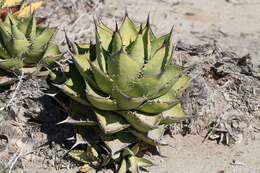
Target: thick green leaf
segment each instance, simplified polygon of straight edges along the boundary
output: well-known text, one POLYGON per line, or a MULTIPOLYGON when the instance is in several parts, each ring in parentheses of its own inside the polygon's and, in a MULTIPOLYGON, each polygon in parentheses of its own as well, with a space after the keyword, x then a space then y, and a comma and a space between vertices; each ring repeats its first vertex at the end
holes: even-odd
MULTIPOLYGON (((109 47, 113 37, 113 32, 107 27, 103 24, 102 23, 98 26, 96 26, 96 47, 96 55, 99 65, 100 69, 105 72, 106 72, 106 65, 104 53, 109 51, 109 47)), ((116 41, 119 41, 120 43, 119 47, 120 46, 119 50, 121 47, 121 39, 116 37, 116 40, 113 40, 114 44, 116 45, 118 44, 114 42, 116 41)))
POLYGON ((176 94, 180 93, 188 87, 187 84, 187 83, 190 79, 191 78, 185 75, 183 76, 181 76, 172 87, 172 89, 176 94))
POLYGON ((148 21, 145 28, 143 36, 144 47, 145 59, 145 60, 149 60, 151 57, 151 42, 154 38, 153 39, 153 34, 150 27, 149 22, 150 21, 148 21))
POLYGON ((118 132, 127 128, 130 126, 121 116, 114 112, 104 111, 99 110, 95 110, 96 117, 101 128, 104 132, 106 134, 110 134, 118 132))
POLYGON ((118 169, 118 173, 127 173, 127 169, 128 170, 126 161, 123 157, 119 170, 118 169))
POLYGON ((43 64, 48 65, 52 64, 57 61, 58 61, 63 58, 63 55, 60 53, 59 48, 57 45, 53 45, 49 47, 48 47, 40 63, 43 64))
POLYGON ((11 46, 10 47, 10 50, 11 48, 13 54, 20 57, 21 56, 26 52, 28 52, 30 44, 27 40, 14 40, 16 39, 10 41, 11 46))
POLYGON ((38 51, 44 49, 45 49, 45 48, 48 44, 52 42, 55 37, 56 32, 57 28, 48 28, 50 29, 45 29, 40 35, 35 38, 32 44, 32 51, 38 51))
POLYGON ((61 53, 59 49, 59 46, 55 45, 50 45, 46 50, 43 57, 47 57, 51 56, 49 57, 54 56, 62 54, 61 53))
POLYGON ((147 113, 156 114, 162 113, 164 111, 168 110, 179 103, 178 98, 177 100, 176 95, 174 91, 173 90, 169 90, 166 94, 158 98, 151 100, 148 101, 139 107, 137 110, 147 113))
POLYGON ((69 70, 68 73, 69 74, 68 79, 65 83, 61 85, 56 84, 52 84, 55 86, 59 88, 64 93, 69 96, 76 101, 84 105, 85 105, 89 106, 90 104, 87 100, 85 93, 86 85, 80 74, 77 70, 75 66, 76 65, 70 64, 69 68, 67 69, 69 70))
POLYGON ((86 96, 89 102, 95 107, 102 110, 108 110, 112 111, 113 110, 117 110, 119 109, 116 102, 117 101, 111 100, 111 98, 102 96, 100 95, 91 88, 91 86, 89 86, 86 82, 86 96))
POLYGON ((162 65, 164 58, 166 51, 165 53, 166 49, 165 45, 165 44, 161 46, 163 47, 160 47, 148 62, 149 63, 145 64, 143 71, 144 76, 155 75, 161 73, 163 69, 162 70, 162 65))
POLYGON ((23 32, 19 30, 17 26, 13 24, 11 24, 11 31, 13 38, 13 39, 22 40, 27 40, 24 33, 23 32))
POLYGON ((104 167, 108 165, 109 164, 111 160, 111 156, 109 155, 101 154, 102 162, 101 167, 104 167))
POLYGON ((87 148, 87 153, 88 157, 90 160, 90 161, 94 162, 92 161, 97 161, 99 156, 99 155, 96 149, 91 145, 90 144, 87 148))
POLYGON ((72 56, 75 64, 82 77, 93 87, 96 89, 98 89, 98 87, 94 79, 93 73, 92 73, 90 69, 91 69, 90 65, 88 60, 90 59, 90 54, 88 53, 81 55, 74 55, 72 56))
POLYGON ((11 47, 10 42, 12 38, 11 34, 11 30, 10 25, 8 25, 2 22, 0 25, 0 28, 1 38, 4 44, 3 47, 6 47, 9 54, 12 56, 13 54, 11 47))
POLYGON ((122 158, 123 156, 123 158, 130 155, 134 155, 134 154, 129 148, 125 148, 121 155, 122 158))
POLYGON ((73 117, 68 116, 66 119, 56 124, 61 124, 68 123, 73 125, 82 126, 93 126, 97 125, 97 124, 96 120, 78 120, 71 118, 73 117))
POLYGON ((106 67, 105 58, 104 56, 102 44, 99 36, 97 32, 96 33, 96 46, 95 44, 96 52, 96 56, 99 66, 99 67, 102 71, 106 73, 106 67))
POLYGON ((11 25, 11 23, 15 25, 18 25, 19 24, 19 20, 17 19, 18 17, 13 15, 10 13, 8 13, 6 18, 4 22, 5 23, 11 25))
POLYGON ((19 68, 23 67, 23 64, 21 60, 16 58, 12 58, 14 59, 10 59, 0 60, 0 68, 7 70, 9 70, 13 68, 19 69, 19 68))
POLYGON ((120 33, 122 37, 123 45, 128 46, 130 43, 136 39, 138 33, 134 24, 130 19, 128 16, 129 15, 126 15, 122 24, 120 28, 120 33))
POLYGON ((25 52, 23 56, 24 57, 24 61, 25 65, 30 66, 35 66, 40 61, 44 54, 44 51, 42 50, 40 51, 33 51, 25 52))
POLYGON ((139 157, 135 157, 135 159, 137 163, 138 166, 141 167, 147 167, 155 165, 150 161, 144 158, 139 157))
POLYGON ((98 153, 94 147, 90 146, 88 146, 87 151, 81 150, 73 150, 68 153, 68 155, 74 159, 84 163, 90 164, 94 161, 97 161, 98 159, 98 155, 99 157, 98 153))
POLYGON ((113 31, 112 31, 106 26, 102 23, 101 23, 97 26, 96 35, 97 33, 99 37, 97 38, 101 39, 98 41, 102 41, 101 44, 103 48, 107 51, 108 51, 109 47, 110 44, 112 39, 113 31))
MULTIPOLYGON (((172 65, 168 65, 167 68, 162 75, 161 82, 161 87, 158 92, 150 97, 148 98, 152 99, 160 97, 164 95, 172 88, 173 88, 173 85, 178 81, 181 76, 182 75, 180 75, 183 70, 183 67, 176 65, 170 64, 172 65)), ((175 92, 174 90, 173 92, 175 92)))
POLYGON ((164 60, 162 64, 162 69, 164 69, 173 62, 170 61, 172 60, 173 48, 172 40, 171 37, 173 28, 169 34, 170 34, 170 37, 167 38, 165 43, 166 45, 166 52, 164 58, 164 60))
MULTIPOLYGON (((173 80, 177 80, 179 78, 178 74, 180 73, 183 68, 179 66, 175 65, 169 65, 168 68, 161 73, 159 74, 147 77, 140 78, 133 82, 134 86, 133 86, 131 91, 125 93, 128 95, 134 97, 140 97, 145 96, 151 98, 155 98, 161 96, 160 94, 164 94, 168 92, 168 90, 164 90, 167 92, 163 93, 161 90, 166 87, 164 86, 169 83, 173 80)), ((172 87, 168 87, 169 89, 172 87)))
POLYGON ((137 152, 138 153, 140 148, 140 144, 138 143, 134 145, 131 149, 131 150, 135 156, 136 154, 137 156, 137 152))
POLYGON ((149 130, 155 129, 157 128, 162 118, 162 115, 146 115, 146 114, 129 111, 119 111, 121 112, 117 112, 121 115, 130 123, 132 127, 139 131, 144 132, 151 131, 149 130))
POLYGON ((185 119, 186 118, 185 114, 182 109, 181 106, 181 104, 178 104, 169 110, 162 113, 163 117, 161 121, 161 124, 169 124, 177 122, 185 119))
POLYGON ((108 94, 111 93, 113 84, 113 80, 106 74, 101 70, 94 64, 90 61, 89 62, 90 66, 96 82, 98 86, 103 92, 108 94))
POLYGON ((74 159, 84 163, 88 163, 87 164, 91 163, 91 162, 88 156, 88 153, 83 150, 73 150, 69 152, 68 155, 74 159))
POLYGON ((120 90, 121 90, 127 94, 127 90, 128 91, 132 89, 134 80, 137 78, 140 72, 140 68, 137 62, 136 62, 128 56, 127 55, 127 54, 122 51, 111 56, 107 61, 108 67, 108 71, 110 76, 115 82, 118 86, 120 90))
POLYGON ((8 52, 5 46, 4 45, 3 41, 1 40, 1 36, 0 39, 0 59, 7 59, 11 58, 11 57, 8 52))
POLYGON ((127 51, 128 55, 138 63, 140 67, 142 67, 144 63, 144 45, 142 35, 142 33, 139 33, 138 36, 137 36, 135 41, 128 47, 127 46, 127 51))
POLYGON ((27 32, 32 24, 34 18, 33 15, 32 15, 28 17, 23 19, 18 25, 19 30, 26 35, 27 32))
POLYGON ((129 166, 128 170, 132 173, 139 173, 139 168, 135 158, 135 156, 128 156, 127 161, 129 165, 129 166))
POLYGON ((85 95, 80 93, 83 91, 81 91, 81 87, 78 87, 78 85, 75 85, 73 81, 70 79, 68 80, 67 80, 65 84, 61 85, 54 84, 54 86, 58 87, 62 92, 81 104, 89 106, 90 104, 83 96, 85 95))
POLYGON ((37 35, 37 31, 40 31, 40 27, 37 27, 37 23, 35 18, 33 18, 32 21, 31 25, 29 27, 26 32, 26 37, 31 39, 30 40, 30 41, 34 41, 34 39, 35 39, 37 35))
POLYGON ((117 152, 122 150, 130 145, 135 142, 136 142, 136 138, 130 133, 128 132, 122 131, 114 134, 110 134, 104 135, 101 134, 101 136, 103 139, 105 143, 108 147, 111 153, 111 155, 113 155, 117 152))
POLYGON ((110 49, 111 49, 111 54, 115 53, 121 50, 123 45, 121 37, 118 31, 117 31, 113 33, 110 49))
POLYGON ((157 93, 162 86, 162 79, 161 81, 162 74, 158 74, 160 75, 157 75, 149 77, 145 77, 138 79, 132 83, 135 85, 131 88, 134 88, 129 92, 127 92, 127 95, 129 95, 133 97, 141 97, 145 96, 146 97, 150 97, 157 93))
POLYGON ((159 38, 153 39, 151 42, 151 57, 153 58, 154 55, 157 50, 161 48, 164 43, 166 45, 167 42, 169 42, 171 35, 171 33, 170 33, 168 34, 167 34, 163 36, 162 36, 159 38))
POLYGON ((121 91, 117 86, 114 86, 114 88, 112 94, 113 98, 115 98, 118 106, 121 110, 129 110, 138 108, 146 99, 147 101, 147 98, 145 97, 138 97, 136 98, 128 96, 121 91))
POLYGON ((86 53, 90 54, 91 51, 89 50, 92 49, 90 48, 95 49, 91 47, 93 47, 95 47, 91 44, 81 44, 75 43, 73 44, 72 42, 74 49, 75 47, 76 52, 73 52, 74 54, 79 55, 88 54, 86 53))
POLYGON ((36 37, 40 35, 45 31, 46 31, 46 27, 38 26, 37 25, 36 33, 36 37))
POLYGON ((157 146, 160 145, 168 145, 166 144, 161 142, 161 138, 164 133, 164 126, 162 125, 157 128, 149 131, 145 133, 136 131, 137 130, 130 129, 129 131, 139 139, 151 145, 157 146))

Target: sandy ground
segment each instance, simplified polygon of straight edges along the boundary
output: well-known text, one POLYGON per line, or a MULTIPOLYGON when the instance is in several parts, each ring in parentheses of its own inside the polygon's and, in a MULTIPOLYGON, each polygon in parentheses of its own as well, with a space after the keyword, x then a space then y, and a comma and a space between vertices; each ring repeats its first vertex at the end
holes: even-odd
MULTIPOLYGON (((259 12, 260 4, 259 0, 195 0, 106 0, 104 4, 98 7, 93 13, 86 17, 82 17, 82 22, 78 22, 72 29, 70 24, 65 27, 69 32, 86 25, 91 29, 77 39, 79 40, 88 40, 95 35, 92 32, 95 25, 89 24, 93 16, 97 18, 101 17, 104 23, 110 26, 114 26, 114 20, 121 20, 127 7, 128 15, 133 18, 135 22, 144 22, 149 12, 153 29, 157 35, 165 34, 169 32, 174 24, 174 41, 180 40, 188 44, 212 43, 215 39, 223 49, 227 49, 235 52, 241 56, 250 54, 254 65, 260 67, 260 14, 259 12)), ((216 143, 216 141, 206 141, 202 144, 203 136, 188 135, 186 136, 177 135, 174 139, 169 139, 171 143, 175 145, 175 149, 164 147, 161 148, 162 153, 168 158, 155 158, 156 165, 150 168, 148 172, 155 173, 192 173, 196 172, 207 173, 260 173, 260 135, 256 134, 255 140, 245 141, 239 144, 228 146, 216 143)), ((63 169, 58 171, 53 168, 44 168, 39 164, 33 162, 25 169, 16 171, 19 172, 34 173, 38 172, 43 173, 63 173, 76 172, 78 169, 63 169)), ((49 18, 50 25, 57 25, 55 15, 49 18)), ((59 41, 63 40, 63 33, 59 32, 59 41)))
POLYGON ((260 135, 257 135, 255 141, 250 141, 248 145, 242 144, 238 144, 230 147, 216 144, 217 142, 209 141, 202 143, 202 138, 195 136, 177 136, 173 141, 176 145, 176 149, 167 148, 167 147, 161 149, 162 151, 169 158, 167 158, 156 166, 153 167, 149 170, 153 173, 159 172, 162 173, 194 173, 198 172, 205 173, 218 173, 222 172, 231 173, 260 173, 260 152, 259 148, 260 142, 260 135), (238 163, 236 165, 232 163, 238 163))

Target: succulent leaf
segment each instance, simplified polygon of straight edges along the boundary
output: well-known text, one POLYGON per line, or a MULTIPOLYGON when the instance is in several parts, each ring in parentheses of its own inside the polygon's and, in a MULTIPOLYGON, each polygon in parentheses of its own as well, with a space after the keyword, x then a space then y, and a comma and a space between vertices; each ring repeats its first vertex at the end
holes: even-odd
POLYGON ((112 48, 111 52, 114 53, 115 53, 121 50, 123 46, 122 39, 119 32, 117 31, 116 30, 113 34, 111 42, 111 50, 112 48))
POLYGON ((129 146, 133 143, 136 142, 136 138, 130 133, 128 132, 123 131, 113 134, 109 134, 102 136, 103 139, 105 143, 108 147, 111 152, 111 155, 113 155, 117 152, 120 151, 129 146))
MULTIPOLYGON (((60 52, 58 46, 52 44, 55 37, 56 28, 45 29, 47 28, 37 26, 35 17, 33 15, 24 18, 18 17, 8 13, 7 18, 6 16, 5 21, 0 23, 0 62, 1 60, 0 68, 8 71, 16 69, 15 73, 23 70, 25 77, 30 77, 38 75, 48 75, 48 72, 45 67, 49 67, 53 66, 55 62, 59 61, 64 56, 60 52)), ((10 85, 10 82, 5 83, 10 85)), ((9 81, 15 81, 14 79, 9 81)))
MULTIPOLYGON (((111 164, 121 164, 116 167, 118 172, 139 172, 141 167, 149 166, 153 165, 150 161, 136 156, 139 151, 140 141, 155 146, 168 144, 162 140, 165 124, 173 123, 184 119, 185 115, 181 107, 179 97, 180 95, 188 85, 189 77, 184 75, 185 71, 183 67, 172 64, 171 58, 173 51, 173 46, 171 40, 172 30, 170 33, 158 38, 155 37, 149 23, 149 16, 146 24, 141 24, 139 31, 127 14, 119 30, 117 24, 114 32, 103 24, 96 25, 96 44, 79 44, 71 42, 66 35, 67 43, 74 61, 75 73, 70 70, 65 71, 68 80, 62 84, 53 84, 77 102, 83 104, 91 109, 91 113, 86 112, 82 114, 86 117, 95 117, 86 119, 77 119, 77 113, 79 108, 73 108, 73 118, 66 119, 61 123, 70 123, 76 125, 80 130, 84 127, 92 127, 102 140, 102 143, 94 143, 101 148, 97 152, 99 165, 105 166, 111 164)), ((55 75, 52 75, 54 80, 60 78, 55 75)), ((54 51, 54 54, 59 53, 54 51)))
POLYGON ((118 86, 122 91, 127 91, 131 90, 133 84, 132 83, 138 76, 140 72, 140 69, 138 64, 124 52, 118 52, 110 57, 107 61, 108 65, 108 71, 110 76, 113 80, 118 86))
POLYGON ((136 157, 135 158, 135 159, 137 163, 138 166, 141 167, 148 167, 153 165, 154 164, 150 161, 144 158, 136 157))
POLYGON ((162 125, 157 128, 149 131, 145 133, 143 132, 139 132, 135 130, 132 129, 129 131, 139 139, 149 144, 154 146, 163 145, 168 145, 164 143, 161 140, 161 138, 164 132, 164 128, 163 125, 162 125))
POLYGON ((33 51, 37 51, 44 50, 48 43, 49 45, 53 40, 55 38, 56 28, 48 28, 50 29, 45 29, 40 35, 35 38, 32 45, 32 49, 33 51))
POLYGON ((128 169, 127 166, 126 159, 123 158, 119 169, 118 172, 119 173, 126 173, 128 169))
POLYGON ((166 94, 158 98, 151 100, 148 101, 138 108, 138 110, 146 113, 157 114, 168 110, 179 103, 178 98, 177 100, 176 96, 172 90, 169 90, 166 94))
POLYGON ((9 59, 11 57, 6 49, 6 47, 4 45, 2 40, 0 40, 0 56, 1 58, 0 59, 9 59))
POLYGON ((122 38, 123 45, 127 46, 128 45, 133 41, 135 40, 138 33, 134 24, 128 16, 127 14, 126 14, 123 22, 120 28, 120 33, 123 37, 122 38))
POLYGON ((158 49, 148 62, 145 66, 143 72, 144 76, 149 75, 147 76, 151 75, 155 75, 161 73, 163 71, 162 66, 162 64, 163 62, 166 49, 165 44, 161 44, 163 45, 159 48, 158 49))
POLYGON ((169 124, 177 122, 186 119, 185 114, 182 109, 180 104, 178 104, 176 105, 170 109, 162 113, 163 117, 160 123, 163 124, 169 124))
POLYGON ((0 60, 0 68, 3 69, 7 70, 8 69, 17 68, 21 68, 23 65, 22 61, 19 59, 6 59, 4 60, 0 60))
POLYGON ((123 116, 131 125, 131 126, 137 130, 142 132, 146 132, 157 128, 162 118, 162 116, 161 114, 155 115, 148 115, 141 113, 134 112, 128 111, 122 111, 118 113, 123 116))
POLYGON ((89 105, 89 103, 86 99, 85 92, 85 83, 82 79, 79 73, 76 69, 75 65, 72 65, 72 63, 69 67, 69 73, 70 75, 68 79, 65 83, 61 85, 55 84, 55 86, 59 88, 62 92, 70 97, 76 101, 84 105, 89 105))
POLYGON ((127 47, 127 52, 131 58, 136 61, 138 65, 139 63, 139 67, 142 67, 144 64, 144 55, 145 57, 144 50, 144 46, 143 42, 142 33, 139 33, 137 36, 135 41, 127 47))
POLYGON ((22 56, 24 53, 28 52, 30 43, 26 40, 11 40, 11 46, 10 48, 14 55, 20 57, 18 56, 22 56))
POLYGON ((109 50, 109 47, 112 39, 113 31, 111 30, 106 26, 102 23, 98 26, 97 25, 96 34, 96 40, 97 42, 101 42, 102 39, 102 43, 101 44, 103 48, 107 51, 109 50))
POLYGON ((110 112, 106 111, 95 110, 95 115, 96 113, 97 120, 99 123, 101 128, 104 132, 106 134, 110 134, 118 132, 127 128, 130 126, 121 116, 114 112, 110 112))
POLYGON ((90 61, 89 62, 90 66, 94 76, 96 82, 98 87, 105 93, 109 94, 110 93, 111 93, 113 85, 113 80, 105 73, 101 70, 94 64, 90 61))
POLYGON ((93 78, 93 74, 90 69, 91 69, 91 67, 88 60, 90 59, 90 54, 88 53, 81 55, 74 55, 72 56, 74 61, 77 68, 80 73, 81 76, 93 87, 97 89, 98 89, 98 87, 94 79, 93 78))
POLYGON ((117 101, 117 105, 119 109, 124 110, 129 110, 134 109, 140 106, 143 102, 147 100, 147 98, 145 97, 135 97, 137 98, 129 96, 128 96, 121 91, 117 86, 114 86, 112 93, 112 95, 117 101))

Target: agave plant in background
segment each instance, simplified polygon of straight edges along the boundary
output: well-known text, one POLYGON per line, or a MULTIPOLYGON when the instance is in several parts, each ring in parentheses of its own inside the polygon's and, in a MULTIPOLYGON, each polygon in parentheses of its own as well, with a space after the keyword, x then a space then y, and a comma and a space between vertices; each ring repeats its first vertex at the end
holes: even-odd
POLYGON ((36 18, 32 15, 26 18, 22 18, 15 16, 9 13, 5 21, 0 23, 0 85, 7 85, 12 83, 17 80, 19 75, 23 74, 28 76, 31 75, 35 75, 39 73, 46 67, 51 66, 54 62, 59 60, 63 57, 60 51, 58 46, 53 44, 57 28, 47 28, 41 27, 36 25, 36 18))
MULTIPOLYGON (((1 5, 0 14, 0 21, 4 21, 7 15, 8 11, 12 13, 17 16, 22 17, 27 17, 39 8, 40 8, 43 2, 43 0, 31 2, 29 3, 24 3, 24 1, 22 0, 0 0, 0 7, 1 5)), ((38 18, 37 16, 36 20, 38 24, 44 20, 44 18, 38 18)))
POLYGON ((61 123, 70 123, 76 126, 77 130, 75 146, 79 144, 87 144, 87 150, 71 150, 70 155, 74 158, 88 164, 96 163, 100 166, 104 166, 111 163, 115 163, 118 172, 138 172, 140 167, 151 165, 151 162, 143 158, 137 157, 140 142, 155 146, 164 145, 168 145, 162 139, 165 124, 174 123, 184 119, 185 115, 182 109, 177 96, 187 87, 188 76, 184 75, 184 68, 180 66, 172 64, 172 57, 173 47, 171 39, 172 32, 158 38, 155 36, 150 27, 148 18, 147 23, 136 27, 126 13, 126 15, 120 29, 116 26, 115 32, 101 23, 96 26, 96 44, 82 44, 73 43, 67 38, 68 45, 74 62, 65 68, 62 76, 57 73, 51 73, 51 79, 56 87, 73 99, 72 112, 70 116, 61 123))

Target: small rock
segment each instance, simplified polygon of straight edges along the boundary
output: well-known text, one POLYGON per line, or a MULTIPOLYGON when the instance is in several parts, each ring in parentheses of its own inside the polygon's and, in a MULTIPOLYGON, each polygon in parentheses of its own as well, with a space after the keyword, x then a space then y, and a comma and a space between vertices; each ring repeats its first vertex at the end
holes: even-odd
POLYGON ((235 160, 232 160, 231 166, 232 165, 246 166, 244 165, 246 164, 238 160, 233 159, 235 160))
POLYGON ((52 165, 50 166, 54 166, 55 165, 54 160, 50 159, 51 160, 47 160, 47 164, 52 165))

